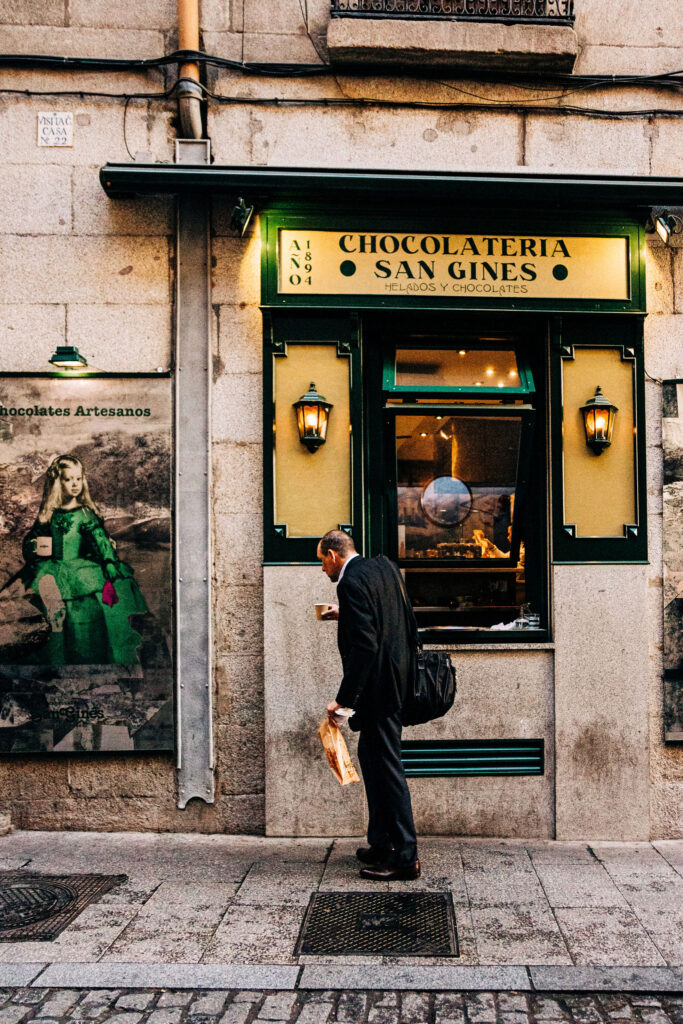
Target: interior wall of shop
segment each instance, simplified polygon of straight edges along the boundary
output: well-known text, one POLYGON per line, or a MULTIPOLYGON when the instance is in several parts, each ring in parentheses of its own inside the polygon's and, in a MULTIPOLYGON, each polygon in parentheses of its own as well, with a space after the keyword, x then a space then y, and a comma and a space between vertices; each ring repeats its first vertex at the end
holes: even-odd
MULTIPOLYGON (((101 757, 9 759, 0 762, 0 810, 10 810, 16 824, 32 828, 153 829, 254 832, 265 829, 265 778, 262 531, 261 322, 259 307, 259 244, 253 232, 242 241, 229 232, 229 204, 215 202, 213 221, 214 386, 213 401, 216 804, 193 803, 177 811, 173 758, 160 755, 141 757, 101 757)), ((81 97, 28 97, 0 93, 0 132, 6 141, 0 159, 0 361, 3 370, 40 370, 57 343, 77 344, 97 366, 114 371, 147 370, 169 365, 173 329, 174 203, 164 200, 108 201, 98 184, 98 169, 106 161, 129 161, 123 133, 124 100, 81 97), (53 107, 74 112, 74 147, 66 150, 36 147, 36 114, 53 107)), ((680 122, 664 119, 603 120, 553 113, 413 109, 413 100, 468 101, 455 87, 496 99, 519 98, 504 87, 444 78, 442 83, 392 75, 356 77, 348 74, 284 80, 210 71, 211 89, 240 101, 230 106, 211 105, 207 126, 217 163, 475 170, 604 171, 678 176, 683 159, 680 122), (406 106, 395 110, 251 105, 250 97, 404 99, 406 106)), ((661 389, 656 380, 683 375, 683 253, 678 235, 670 249, 653 240, 647 245, 648 311, 645 327, 647 385, 648 492, 651 564, 642 571, 648 616, 636 625, 642 669, 619 707, 624 726, 638 710, 637 732, 645 721, 651 744, 636 769, 648 792, 638 797, 640 836, 648 802, 650 836, 683 837, 683 750, 661 743, 661 389)), ((124 0, 114 5, 98 0, 0 0, 0 52, 52 53, 118 57, 158 56, 175 48, 176 0, 124 0)), ((578 72, 649 73, 681 67, 683 28, 675 0, 627 4, 628 16, 614 17, 614 0, 577 0, 578 72)), ((256 0, 202 0, 202 46, 209 52, 244 60, 313 61, 324 52, 328 0, 308 0, 310 39, 297 0, 266 4, 256 0)), ((84 74, 1 70, 0 89, 163 91, 162 73, 84 74)), ((173 160, 175 105, 166 101, 132 100, 126 114, 126 140, 131 153, 143 160, 173 160)), ((643 88, 591 94, 591 103, 609 109, 683 106, 683 96, 643 88)), ((521 654, 519 664, 533 665, 538 695, 548 683, 550 654, 521 654)), ((488 672, 496 659, 472 652, 460 656, 464 680, 488 672)), ((547 792, 528 827, 541 836, 549 827, 547 792)), ((493 781, 457 780, 458 803, 477 787, 491 794, 493 781)), ((590 834, 596 803, 610 796, 605 784, 586 813, 585 835, 590 834)), ((600 767, 585 744, 581 771, 586 776, 600 767)), ((323 666, 332 678, 337 663, 332 647, 323 666)), ((599 669, 605 648, 596 633, 593 648, 599 669)), ((535 712, 546 725, 548 710, 539 697, 535 712)), ((575 670, 566 662, 568 695, 575 670)), ((486 826, 482 817, 466 829, 486 826)), ((338 802, 347 794, 331 789, 338 802)))

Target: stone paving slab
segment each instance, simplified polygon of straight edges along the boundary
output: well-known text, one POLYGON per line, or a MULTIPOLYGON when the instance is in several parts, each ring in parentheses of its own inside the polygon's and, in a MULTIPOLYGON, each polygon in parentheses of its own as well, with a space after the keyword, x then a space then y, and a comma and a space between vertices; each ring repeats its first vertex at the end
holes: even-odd
POLYGON ((666 962, 634 913, 628 908, 569 908, 556 910, 555 914, 575 964, 638 966, 664 966, 666 962))
POLYGON ((0 986, 6 987, 29 985, 33 979, 37 977, 47 964, 44 963, 26 963, 22 964, 0 964, 0 986))
POLYGON ((575 853, 571 856, 554 855, 552 851, 535 853, 529 850, 533 866, 542 885, 550 906, 554 908, 627 906, 626 899, 604 866, 591 855, 587 860, 577 857, 575 853))
POLYGON ((679 993, 683 992, 683 969, 666 967, 530 967, 529 971, 534 988, 539 991, 589 991, 650 992, 668 992, 679 993))
MULTIPOLYGON (((82 963, 78 964, 55 964, 47 966, 37 978, 33 975, 32 986, 55 988, 131 988, 220 989, 233 988, 250 989, 269 988, 278 989, 295 987, 300 968, 265 964, 196 964, 82 963)), ((15 984, 29 984, 21 981, 15 984)))
POLYGON ((423 991, 512 989, 527 990, 531 988, 529 976, 524 967, 490 967, 468 966, 437 967, 429 966, 396 967, 330 966, 310 965, 304 967, 299 984, 302 989, 394 989, 423 991))
POLYGON ((539 903, 523 903, 471 908, 477 947, 480 962, 491 964, 572 964, 572 959, 555 916, 549 906, 539 903))
MULTIPOLYGON (((0 864, 13 863, 32 871, 128 873, 128 881, 85 910, 54 942, 0 943, 0 964, 151 964, 253 965, 259 967, 369 966, 368 958, 294 957, 295 944, 309 897, 316 891, 450 892, 455 903, 461 953, 457 967, 532 966, 683 966, 683 841, 625 843, 425 837, 419 841, 424 873, 418 881, 380 884, 360 880, 355 852, 362 839, 294 839, 216 835, 57 833, 18 832, 0 837, 0 864)), ((376 957, 376 966, 397 969, 456 966, 435 958, 395 958, 376 957)))

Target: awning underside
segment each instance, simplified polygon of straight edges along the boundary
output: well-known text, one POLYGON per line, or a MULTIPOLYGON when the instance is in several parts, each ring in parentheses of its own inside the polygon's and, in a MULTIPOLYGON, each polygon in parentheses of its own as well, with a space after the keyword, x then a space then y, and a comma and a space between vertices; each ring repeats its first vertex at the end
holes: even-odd
POLYGON ((465 201, 469 208, 478 201, 512 209, 518 205, 564 209, 586 209, 636 211, 652 208, 683 206, 683 178, 642 177, 516 173, 445 173, 441 172, 356 170, 173 164, 116 163, 105 165, 100 172, 101 185, 110 198, 127 198, 157 194, 178 194, 202 190, 234 196, 241 195, 260 208, 286 203, 313 204, 334 199, 341 205, 390 204, 402 199, 413 204, 409 212, 429 213, 427 204, 440 203, 450 205, 465 201))

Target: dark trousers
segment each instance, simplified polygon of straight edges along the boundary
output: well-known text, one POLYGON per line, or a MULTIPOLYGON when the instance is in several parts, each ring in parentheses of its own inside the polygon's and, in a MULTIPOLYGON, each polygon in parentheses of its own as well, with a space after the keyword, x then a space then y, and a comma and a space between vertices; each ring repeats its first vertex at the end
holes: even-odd
POLYGON ((410 796, 400 755, 401 731, 400 711, 391 716, 369 722, 360 729, 358 755, 367 797, 369 811, 368 840, 370 846, 386 853, 390 865, 405 866, 414 864, 417 858, 417 843, 410 796))

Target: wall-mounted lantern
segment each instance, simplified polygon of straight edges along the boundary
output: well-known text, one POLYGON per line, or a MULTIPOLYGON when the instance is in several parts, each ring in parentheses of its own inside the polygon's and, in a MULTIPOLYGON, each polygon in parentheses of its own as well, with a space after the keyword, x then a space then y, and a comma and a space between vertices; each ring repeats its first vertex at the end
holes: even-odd
POLYGON ((329 416, 332 404, 326 402, 325 398, 317 392, 315 383, 311 381, 309 389, 293 406, 296 411, 300 441, 313 453, 325 442, 326 438, 329 416))
POLYGON ((87 359, 79 351, 77 347, 73 346, 57 346, 56 350, 50 358, 49 362, 59 369, 83 369, 88 366, 87 359))
POLYGON ((619 409, 602 394, 601 386, 597 386, 595 394, 581 409, 583 415, 586 439, 586 444, 596 455, 600 455, 611 443, 616 413, 619 409))

